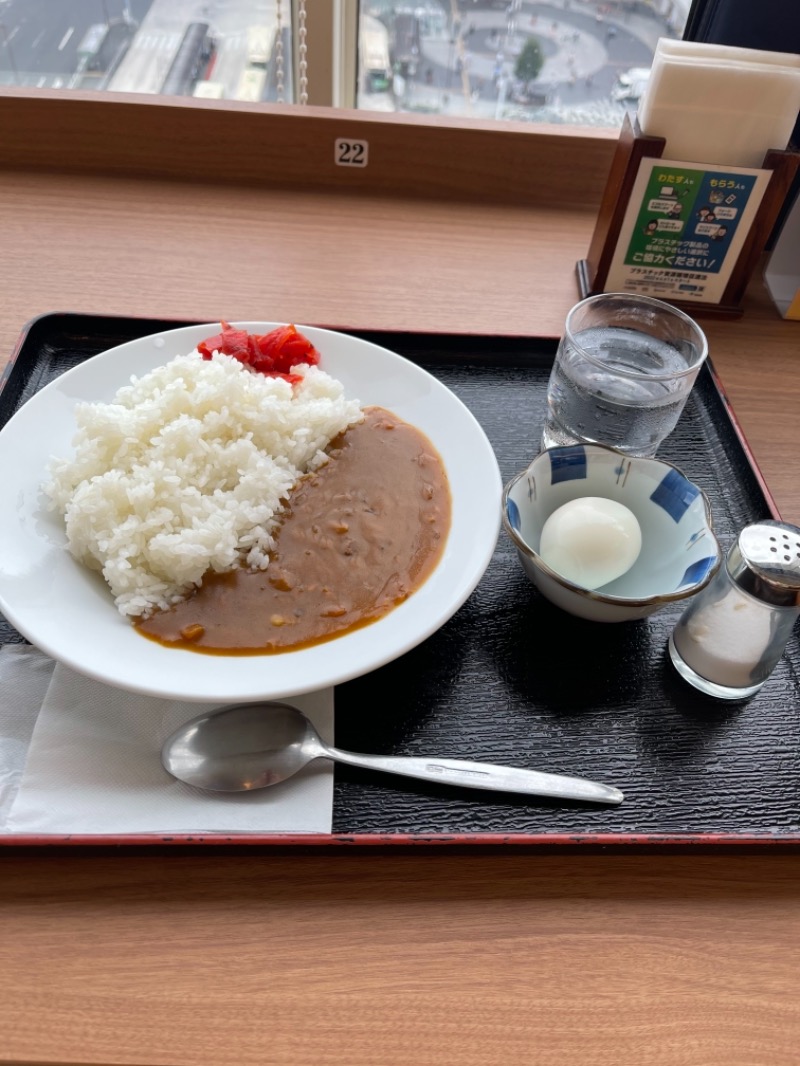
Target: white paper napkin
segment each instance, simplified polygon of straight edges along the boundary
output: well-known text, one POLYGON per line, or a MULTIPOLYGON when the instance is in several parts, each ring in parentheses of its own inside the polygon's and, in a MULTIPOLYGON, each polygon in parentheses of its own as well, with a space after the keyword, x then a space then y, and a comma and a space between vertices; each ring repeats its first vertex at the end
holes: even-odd
POLYGON ((800 106, 800 57, 789 54, 728 47, 705 42, 683 42, 662 38, 657 43, 649 81, 636 111, 642 132, 666 138, 664 158, 722 165, 759 168, 768 149, 784 149, 794 128, 800 106))
MULTIPOLYGON (((160 764, 161 743, 184 722, 218 705, 163 700, 122 691, 79 675, 28 646, 6 646, 0 649, 0 832, 14 834, 103 834, 235 832, 274 833, 331 833, 334 771, 329 760, 317 760, 289 782, 255 792, 213 793, 195 789, 173 779, 160 764)), ((286 700, 306 713, 327 742, 333 740, 333 689, 328 689, 286 700)))

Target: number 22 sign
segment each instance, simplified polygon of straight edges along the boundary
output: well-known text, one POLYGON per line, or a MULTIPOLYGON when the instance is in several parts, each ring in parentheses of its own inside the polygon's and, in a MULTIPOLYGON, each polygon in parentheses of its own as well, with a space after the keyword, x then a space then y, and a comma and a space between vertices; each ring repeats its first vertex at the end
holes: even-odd
POLYGON ((337 166, 343 166, 366 167, 368 162, 368 141, 346 138, 336 138, 334 146, 334 161, 337 166))

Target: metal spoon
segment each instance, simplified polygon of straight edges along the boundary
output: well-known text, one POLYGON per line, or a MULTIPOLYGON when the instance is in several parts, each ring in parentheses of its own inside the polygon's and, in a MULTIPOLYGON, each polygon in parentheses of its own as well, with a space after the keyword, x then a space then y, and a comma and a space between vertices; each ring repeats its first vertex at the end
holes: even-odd
POLYGON ((272 702, 234 705, 198 716, 179 728, 162 746, 162 764, 171 775, 191 785, 214 791, 241 791, 262 788, 286 780, 316 758, 326 758, 346 764, 456 786, 613 804, 620 804, 624 798, 620 790, 584 779, 484 763, 429 757, 372 756, 342 751, 324 743, 306 716, 290 705, 272 702))

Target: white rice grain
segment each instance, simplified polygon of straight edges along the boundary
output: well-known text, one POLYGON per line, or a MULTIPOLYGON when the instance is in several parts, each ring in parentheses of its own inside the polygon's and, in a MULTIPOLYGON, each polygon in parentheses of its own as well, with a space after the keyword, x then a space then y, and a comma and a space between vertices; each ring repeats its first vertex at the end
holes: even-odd
POLYGON ((287 381, 255 373, 234 359, 216 352, 208 362, 196 352, 178 357, 120 389, 110 403, 79 403, 76 412, 78 427, 73 458, 53 460, 44 492, 64 516, 70 552, 85 565, 102 571, 121 613, 133 616, 147 615, 183 599, 209 569, 221 573, 241 565, 263 569, 268 565, 277 518, 293 485, 302 474, 326 461, 324 450, 336 435, 363 417, 358 400, 346 400, 342 384, 314 365, 293 368, 304 380, 293 387, 287 381))

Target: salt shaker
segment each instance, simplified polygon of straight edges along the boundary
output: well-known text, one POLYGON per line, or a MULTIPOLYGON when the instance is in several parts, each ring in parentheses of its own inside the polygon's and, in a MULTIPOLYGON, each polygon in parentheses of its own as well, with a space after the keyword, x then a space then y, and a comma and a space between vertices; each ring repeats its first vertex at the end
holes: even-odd
POLYGON ((694 598, 681 616, 670 637, 669 650, 673 664, 683 678, 704 693, 724 699, 743 699, 754 695, 769 677, 783 653, 800 610, 800 528, 780 521, 761 521, 745 527, 729 550, 724 564, 707 587, 694 598))

